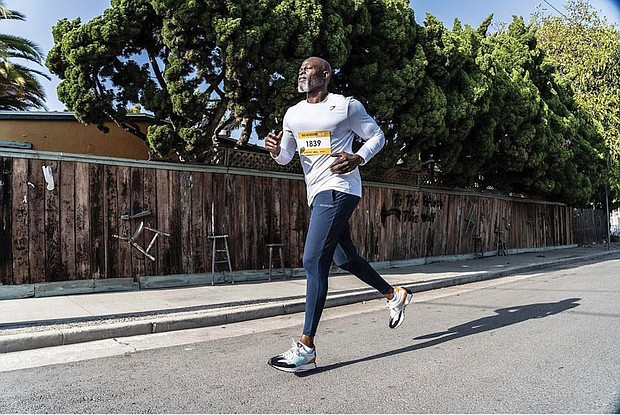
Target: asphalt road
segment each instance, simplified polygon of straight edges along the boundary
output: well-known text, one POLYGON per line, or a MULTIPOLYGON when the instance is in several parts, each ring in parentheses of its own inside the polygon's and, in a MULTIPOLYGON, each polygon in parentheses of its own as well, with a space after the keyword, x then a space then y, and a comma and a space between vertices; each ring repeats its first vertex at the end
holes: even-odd
POLYGON ((327 310, 316 338, 318 370, 302 377, 277 371, 265 365, 268 357, 284 351, 299 334, 302 314, 223 326, 14 353, 0 357, 0 413, 44 413, 456 413, 620 413, 620 260, 609 260, 560 269, 420 293, 408 310, 407 320, 398 330, 388 330, 385 303, 378 301, 327 310))

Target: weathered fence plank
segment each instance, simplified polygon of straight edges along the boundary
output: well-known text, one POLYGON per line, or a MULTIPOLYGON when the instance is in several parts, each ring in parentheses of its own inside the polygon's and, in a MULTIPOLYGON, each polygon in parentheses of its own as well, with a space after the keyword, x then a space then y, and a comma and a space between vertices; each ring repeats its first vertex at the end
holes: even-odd
POLYGON ((45 275, 44 281, 60 281, 66 278, 62 271, 61 259, 62 258, 60 224, 60 197, 59 193, 60 169, 60 162, 56 161, 48 161, 45 165, 49 170, 51 177, 50 183, 45 185, 44 197, 45 227, 44 231, 45 239, 45 255, 44 259, 45 275))
POLYGON ((104 169, 104 181, 105 205, 104 216, 106 225, 105 228, 106 232, 105 239, 106 278, 114 278, 121 277, 119 256, 120 242, 114 235, 120 235, 122 231, 119 226, 118 200, 117 177, 118 172, 116 166, 108 165, 104 169))
POLYGON ((171 226, 170 203, 170 197, 169 190, 170 186, 169 175, 170 172, 166 170, 156 170, 156 183, 157 205, 152 207, 156 209, 157 229, 165 232, 171 234, 171 236, 158 238, 157 243, 157 255, 156 259, 157 267, 157 273, 163 275, 172 274, 171 241, 175 234, 178 234, 179 230, 173 231, 171 226))
POLYGON ((212 248, 208 236, 215 234, 213 219, 214 214, 212 210, 214 206, 213 202, 214 200, 213 178, 214 174, 209 172, 203 174, 203 191, 202 210, 205 235, 204 242, 204 260, 203 258, 205 272, 211 271, 211 250, 212 248))
MULTIPOLYGON (((76 251, 76 240, 79 235, 83 235, 83 220, 78 219, 82 215, 76 215, 76 206, 78 198, 83 198, 84 193, 88 194, 88 190, 78 184, 86 182, 88 185, 88 175, 83 175, 83 170, 80 175, 76 174, 77 165, 83 165, 83 163, 62 162, 60 168, 59 180, 60 204, 60 226, 59 231, 62 238, 60 246, 61 262, 61 274, 64 275, 64 279, 71 280, 78 279, 76 251), (78 190, 76 194, 76 186, 78 190)), ((79 249, 80 254, 89 254, 82 249, 79 249)))
MULTIPOLYGON (((103 231, 103 218, 101 215, 101 202, 98 197, 93 199, 93 194, 90 189, 91 181, 90 173, 91 169, 89 165, 85 163, 77 163, 74 168, 75 178, 74 226, 75 236, 72 241, 75 246, 75 254, 74 259, 77 279, 92 278, 100 278, 100 272, 95 268, 96 258, 100 255, 103 261, 103 256, 102 252, 96 252, 95 245, 99 236, 103 231), (97 216, 91 215, 91 211, 97 212, 97 216), (91 203, 96 199, 97 203, 91 203)), ((62 164, 67 167, 67 162, 62 164)), ((65 236, 63 231, 61 237, 65 236)), ((66 198, 61 195, 62 199, 66 198)))
POLYGON ((204 188, 205 174, 201 173, 193 173, 191 192, 191 204, 190 208, 191 224, 190 244, 192 271, 189 272, 199 273, 206 271, 205 264, 205 245, 207 240, 207 236, 205 230, 205 218, 203 212, 206 201, 204 193, 205 187, 204 188))
POLYGON ((45 183, 42 169, 45 164, 45 160, 30 160, 30 168, 27 176, 30 186, 27 190, 28 197, 27 201, 29 221, 29 254, 28 258, 30 269, 30 277, 28 282, 33 283, 42 282, 46 281, 45 250, 45 183))
POLYGON ((104 169, 102 165, 84 163, 84 169, 76 168, 89 176, 85 183, 88 187, 88 200, 76 201, 76 215, 83 218, 84 226, 76 237, 78 261, 77 267, 79 279, 90 278, 100 279, 107 277, 106 270, 106 249, 109 236, 106 230, 105 211, 106 193, 104 181, 104 169))
MULTIPOLYGON (((290 222, 291 198, 291 180, 281 179, 279 186, 281 190, 280 197, 280 206, 279 210, 280 214, 278 219, 279 223, 276 235, 268 242, 273 243, 282 243, 284 248, 288 250, 292 245, 290 233, 291 226, 290 222)), ((289 255, 285 255, 285 266, 290 267, 292 262, 289 255)))
MULTIPOLYGON (((225 227, 221 228, 221 234, 229 234, 228 240, 231 258, 231 262, 234 269, 238 269, 239 265, 244 262, 251 266, 251 260, 249 257, 250 246, 255 244, 253 229, 257 228, 256 215, 257 215, 255 203, 259 187, 258 180, 254 183, 253 190, 254 199, 248 199, 245 195, 245 190, 247 187, 245 184, 246 177, 227 175, 226 180, 225 204, 228 214, 221 211, 218 214, 220 218, 216 220, 225 227), (243 229, 242 222, 249 222, 248 228, 243 229), (238 235, 242 238, 235 238, 231 235, 238 235), (246 203, 251 203, 251 205, 246 205, 246 203)), ((220 269, 226 269, 227 264, 221 264, 220 269)), ((221 256, 218 260, 223 260, 221 256)))
POLYGON ((13 165, 13 174, 11 175, 12 203, 11 214, 13 241, 12 247, 13 267, 13 283, 17 284, 30 283, 30 262, 29 258, 30 242, 30 231, 29 227, 30 221, 28 202, 29 194, 28 176, 29 172, 29 159, 15 159, 13 165))
POLYGON ((9 158, 0 157, 0 284, 13 284, 13 268, 12 257, 13 243, 12 239, 13 234, 12 227, 12 189, 11 185, 12 167, 13 159, 9 158))
MULTIPOLYGON (((157 220, 156 211, 157 196, 156 191, 156 172, 152 169, 142 169, 143 179, 143 205, 141 209, 151 211, 150 215, 144 217, 144 224, 154 229, 159 229, 157 220)), ((151 248, 149 252, 156 260, 146 259, 144 261, 144 275, 157 275, 157 266, 158 248, 156 242, 151 248)), ((151 241, 155 233, 149 231, 145 231, 145 245, 142 246, 146 248, 151 241)))
POLYGON ((192 244, 191 240, 193 228, 192 223, 192 193, 193 181, 192 172, 180 172, 179 179, 179 195, 180 197, 178 206, 180 218, 180 233, 181 237, 180 250, 182 269, 194 273, 194 264, 192 254, 192 244))
MULTIPOLYGON (((131 181, 130 177, 131 171, 131 167, 117 167, 117 206, 118 210, 114 219, 118 223, 119 235, 126 237, 132 236, 136 230, 137 226, 137 221, 131 220, 122 220, 120 215, 129 215, 138 212, 132 212, 131 187, 131 181)), ((132 256, 133 258, 133 248, 127 241, 119 240, 118 247, 118 262, 119 260, 118 277, 124 278, 133 275, 132 256)))
POLYGON ((309 208, 307 204, 306 195, 299 183, 296 183, 291 189, 291 212, 292 214, 290 231, 291 235, 291 245, 289 248, 292 256, 291 261, 293 267, 297 267, 302 264, 303 252, 303 245, 305 241, 305 234, 307 226, 305 218, 308 217, 309 208))
POLYGON ((181 188, 182 184, 180 171, 170 171, 169 174, 170 186, 169 184, 168 202, 170 206, 169 214, 170 216, 170 229, 174 230, 174 232, 170 238, 170 267, 171 265, 170 273, 175 274, 183 273, 182 262, 182 246, 184 235, 182 234, 181 217, 181 188))
MULTIPOLYGON (((129 211, 131 215, 141 214, 146 211, 146 206, 144 202, 144 176, 143 178, 144 169, 140 168, 131 168, 129 172, 130 187, 129 202, 129 211)), ((131 270, 127 277, 132 276, 141 276, 145 275, 146 262, 151 260, 135 248, 128 245, 131 262, 131 270)), ((131 227, 131 235, 138 231, 140 224, 147 226, 148 216, 134 218, 129 220, 131 227)), ((136 241, 141 247, 145 247, 148 233, 144 228, 138 236, 136 241)))

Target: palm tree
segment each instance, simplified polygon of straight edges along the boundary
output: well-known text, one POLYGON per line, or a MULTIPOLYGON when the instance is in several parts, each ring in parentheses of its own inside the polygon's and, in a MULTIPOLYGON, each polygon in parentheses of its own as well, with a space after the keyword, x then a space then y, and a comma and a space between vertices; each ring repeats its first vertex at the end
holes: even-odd
MULTIPOLYGON (((48 75, 38 70, 27 67, 18 62, 29 62, 42 66, 43 54, 40 48, 32 42, 24 38, 0 33, 0 110, 23 110, 31 108, 45 108, 45 95, 43 87, 37 79, 37 75, 50 79, 48 75)), ((4 4, 4 0, 0 0, 0 19, 25 20, 25 16, 19 12, 7 9, 4 4)))

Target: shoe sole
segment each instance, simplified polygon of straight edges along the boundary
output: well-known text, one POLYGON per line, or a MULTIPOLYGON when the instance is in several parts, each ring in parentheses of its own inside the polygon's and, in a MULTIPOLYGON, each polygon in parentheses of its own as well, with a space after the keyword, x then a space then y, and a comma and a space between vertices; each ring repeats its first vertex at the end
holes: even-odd
POLYGON ((271 364, 268 362, 267 364, 271 367, 275 369, 289 373, 305 372, 308 371, 315 370, 317 367, 316 363, 313 363, 300 366, 292 368, 288 368, 276 366, 271 364))
POLYGON ((404 303, 405 305, 402 310, 398 322, 394 327, 390 327, 391 329, 395 329, 397 328, 404 322, 405 312, 406 307, 410 304, 413 298, 413 292, 407 289, 404 290, 407 292, 407 296, 404 303))

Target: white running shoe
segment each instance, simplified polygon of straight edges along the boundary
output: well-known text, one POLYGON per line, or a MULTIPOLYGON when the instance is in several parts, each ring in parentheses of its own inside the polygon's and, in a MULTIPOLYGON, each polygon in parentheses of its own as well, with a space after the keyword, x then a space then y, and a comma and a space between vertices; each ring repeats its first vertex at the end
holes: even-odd
POLYGON ((397 286, 394 290, 394 295, 393 299, 387 301, 388 308, 390 313, 389 326, 391 329, 395 329, 401 325, 405 318, 405 310, 406 306, 410 304, 412 300, 413 296, 412 291, 397 286))
POLYGON ((270 358, 267 363, 274 368, 280 370, 287 372, 301 372, 316 369, 316 352, 314 347, 310 352, 299 342, 293 341, 292 347, 287 351, 279 355, 270 358))

